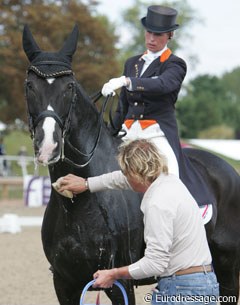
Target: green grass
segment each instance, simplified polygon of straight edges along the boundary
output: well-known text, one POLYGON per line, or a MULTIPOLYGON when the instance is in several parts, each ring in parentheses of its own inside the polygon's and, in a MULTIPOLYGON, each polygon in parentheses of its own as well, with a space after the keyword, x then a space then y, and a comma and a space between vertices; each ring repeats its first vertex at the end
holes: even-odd
POLYGON ((34 155, 32 141, 29 134, 25 132, 16 130, 10 132, 4 137, 4 141, 5 151, 7 155, 17 155, 19 151, 21 146, 25 146, 27 150, 28 156, 32 156, 34 155))
MULTIPOLYGON (((29 133, 21 131, 15 130, 7 133, 4 137, 3 141, 6 155, 13 156, 17 156, 21 146, 26 146, 27 156, 34 157, 34 153, 32 141, 30 137, 29 133)), ((38 166, 38 170, 36 173, 34 162, 29 162, 27 169, 28 174, 31 175, 37 174, 41 176, 48 176, 48 167, 38 166)), ((23 198, 23 191, 22 187, 18 186, 10 186, 9 189, 9 199, 19 199, 23 198)), ((21 167, 16 161, 12 161, 8 163, 10 167, 10 176, 22 176, 22 172, 21 167)), ((0 187, 0 199, 2 199, 2 191, 0 187)))
MULTIPOLYGON (((30 137, 29 133, 21 131, 15 130, 10 132, 5 136, 3 141, 4 143, 6 155, 15 156, 17 156, 21 146, 25 146, 26 147, 27 155, 33 157, 34 155, 32 140, 30 137)), ((11 162, 11 175, 14 176, 22 176, 22 173, 21 168, 15 161, 11 162)), ((38 169, 38 174, 42 176, 44 176, 48 175, 48 171, 47 167, 39 166, 38 169)), ((27 166, 28 174, 33 175, 35 174, 35 166, 33 162, 32 162, 27 166)))

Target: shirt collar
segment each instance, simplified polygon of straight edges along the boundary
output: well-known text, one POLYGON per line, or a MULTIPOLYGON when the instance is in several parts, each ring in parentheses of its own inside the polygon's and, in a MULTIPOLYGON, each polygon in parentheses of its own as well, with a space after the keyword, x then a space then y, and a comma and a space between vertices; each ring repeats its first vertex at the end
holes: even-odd
POLYGON ((152 52, 149 50, 147 50, 146 54, 148 54, 154 58, 155 60, 158 56, 159 58, 164 52, 165 51, 166 51, 168 47, 167 46, 166 44, 165 47, 161 50, 157 52, 152 52))

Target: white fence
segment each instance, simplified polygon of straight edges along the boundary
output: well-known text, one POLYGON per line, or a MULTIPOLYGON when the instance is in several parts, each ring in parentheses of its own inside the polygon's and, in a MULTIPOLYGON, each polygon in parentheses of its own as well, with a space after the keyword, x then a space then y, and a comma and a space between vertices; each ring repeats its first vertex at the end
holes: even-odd
POLYGON ((34 163, 34 158, 29 156, 17 156, 5 155, 1 155, 0 158, 0 176, 11 176, 11 170, 13 161, 14 162, 20 167, 22 172, 22 176, 24 176, 28 174, 28 172, 27 168, 29 164, 34 163))
POLYGON ((13 189, 20 188, 23 192, 23 197, 25 205, 30 206, 38 206, 47 204, 50 196, 51 188, 50 178, 47 176, 40 176, 28 173, 28 166, 34 164, 34 158, 26 156, 13 156, 5 155, 0 157, 0 185, 2 192, 2 199, 6 199, 9 198, 9 192, 11 188, 13 189), (12 167, 14 161, 21 169, 21 175, 16 176, 16 174, 12 173, 12 167))

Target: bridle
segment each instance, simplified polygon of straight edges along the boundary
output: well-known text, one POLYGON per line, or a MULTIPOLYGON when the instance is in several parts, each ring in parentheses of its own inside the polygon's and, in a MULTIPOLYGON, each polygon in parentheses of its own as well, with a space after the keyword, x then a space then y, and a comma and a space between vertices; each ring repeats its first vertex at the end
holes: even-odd
MULTIPOLYGON (((28 117, 29 129, 31 136, 32 139, 34 139, 35 130, 39 122, 45 118, 50 117, 52 117, 58 124, 62 131, 63 135, 68 133, 70 125, 71 119, 71 114, 76 102, 76 87, 75 82, 71 83, 73 84, 73 93, 71 102, 66 121, 53 111, 49 110, 47 110, 42 112, 35 118, 30 114, 27 98, 27 80, 26 78, 24 85, 25 94, 25 98, 27 106, 28 117)), ((39 68, 34 65, 30 65, 27 71, 27 77, 30 71, 32 71, 39 76, 46 79, 49 78, 54 78, 59 77, 65 75, 73 75, 73 71, 67 66, 65 67, 69 69, 67 69, 60 71, 52 73, 44 73, 38 69, 39 68)), ((47 64, 54 65, 60 64, 64 66, 64 63, 56 61, 42 61, 37 63, 39 64, 37 65, 45 65, 47 64)))
MULTIPOLYGON (((89 153, 84 153, 82 152, 71 144, 69 140, 69 135, 73 110, 75 106, 76 102, 77 93, 76 92, 76 82, 72 82, 73 88, 73 92, 71 101, 68 113, 65 120, 61 117, 55 112, 50 110, 46 110, 40 113, 36 118, 30 113, 27 98, 27 80, 26 78, 24 88, 25 86, 25 96, 27 107, 28 121, 29 129, 31 136, 32 140, 34 140, 35 134, 35 130, 40 121, 48 117, 52 117, 58 124, 61 130, 62 138, 61 161, 68 163, 68 164, 77 168, 82 168, 88 165, 91 161, 93 157, 99 142, 103 124, 104 124, 103 118, 105 110, 111 96, 106 97, 101 108, 98 125, 98 132, 93 146, 89 153), (80 155, 88 159, 84 164, 78 164, 66 157, 64 151, 65 143, 67 143, 71 150, 80 155)), ((31 71, 44 78, 56 77, 64 75, 63 71, 49 75, 43 74, 42 72, 38 73, 38 69, 34 66, 30 66, 27 72, 27 76, 30 70, 31 71)), ((91 98, 94 104, 99 100, 102 95, 101 92, 98 92, 91 98)), ((74 74, 68 70, 65 74, 65 75, 74 74)))

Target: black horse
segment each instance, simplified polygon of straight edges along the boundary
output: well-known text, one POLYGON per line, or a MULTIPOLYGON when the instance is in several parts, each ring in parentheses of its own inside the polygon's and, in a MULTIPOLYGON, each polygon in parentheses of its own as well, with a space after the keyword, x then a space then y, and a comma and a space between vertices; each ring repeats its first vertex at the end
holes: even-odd
MULTIPOLYGON (((102 114, 96 108, 74 77, 71 67, 72 56, 76 49, 78 34, 78 30, 76 26, 60 51, 55 53, 41 51, 33 38, 29 29, 25 26, 23 34, 23 46, 30 63, 28 70, 25 86, 30 128, 34 143, 35 154, 39 163, 49 166, 50 181, 54 182, 60 177, 70 173, 85 177, 93 176, 112 171, 118 168, 115 157, 120 140, 112 137, 102 120, 102 114)), ((57 296, 61 305, 77 305, 84 285, 91 280, 94 272, 98 269, 127 265, 139 259, 144 254, 143 230, 142 215, 139 208, 140 198, 138 194, 132 192, 106 191, 93 194, 86 192, 75 197, 72 201, 52 191, 49 203, 46 210, 42 227, 42 240, 45 253, 53 271, 54 284, 57 296)), ((216 203, 213 207, 213 217, 206 227, 209 243, 213 257, 213 263, 221 288, 221 295, 239 297, 240 229, 240 178, 236 171, 223 160, 207 152, 193 149, 186 149, 186 153, 193 164, 198 168, 216 199, 216 203)), ((118 288, 105 290, 113 304, 124 304, 118 288)), ((133 288, 133 281, 123 281, 131 305, 135 304, 133 288)))

